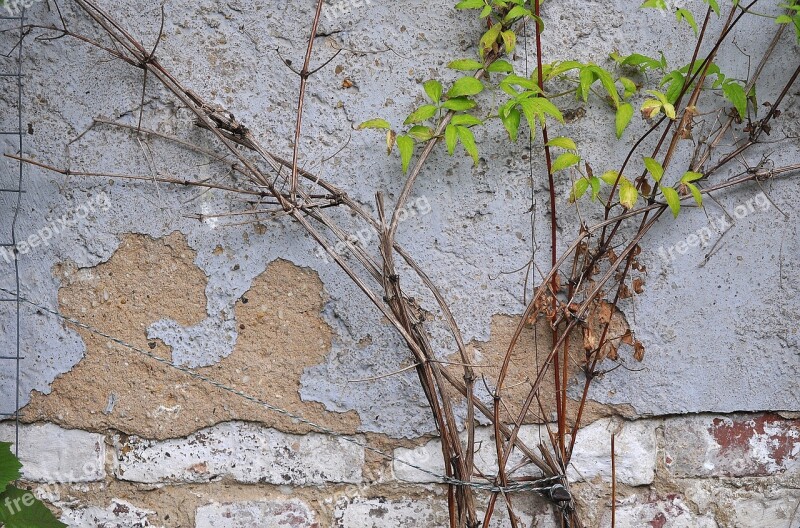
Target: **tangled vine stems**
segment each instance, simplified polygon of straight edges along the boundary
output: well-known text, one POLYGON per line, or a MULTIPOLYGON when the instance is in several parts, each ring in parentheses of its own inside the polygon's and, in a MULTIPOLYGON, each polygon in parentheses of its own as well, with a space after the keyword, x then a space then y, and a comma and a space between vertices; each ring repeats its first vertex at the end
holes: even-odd
MULTIPOLYGON (((228 153, 204 152, 214 161, 234 160, 231 169, 247 179, 226 185, 175 178, 76 172, 23 158, 39 167, 74 176, 98 176, 148 180, 236 193, 259 198, 259 205, 275 205, 274 213, 288 215, 314 238, 381 312, 407 344, 440 436, 447 477, 450 527, 473 528, 490 523, 500 494, 493 493, 483 516, 479 518, 472 480, 482 478, 502 487, 530 482, 505 466, 516 448, 547 477, 560 477, 559 488, 553 487, 544 495, 553 502, 565 526, 581 526, 566 476, 592 379, 607 347, 620 337, 608 335, 610 323, 594 314, 610 288, 617 287, 608 304, 613 311, 625 292, 627 275, 637 267, 636 259, 643 238, 673 204, 661 202, 654 187, 668 196, 656 175, 645 172, 636 181, 636 191, 646 198, 644 206, 631 205, 623 173, 644 139, 667 123, 651 159, 655 158, 671 132, 676 147, 691 122, 714 57, 734 27, 758 0, 731 10, 723 30, 703 62, 695 68, 713 7, 710 2, 691 62, 673 94, 661 94, 646 108, 652 113, 656 107, 665 114, 629 152, 622 167, 608 182, 612 190, 605 202, 604 220, 593 226, 582 226, 576 240, 560 256, 556 253, 555 173, 568 168, 580 169, 573 157, 561 155, 553 161, 549 154, 551 146, 576 150, 565 138, 548 139, 547 116, 561 122, 560 112, 546 97, 547 83, 572 69, 580 69, 578 96, 587 98, 593 82, 600 81, 622 117, 629 111, 619 94, 608 86, 609 73, 596 65, 552 64, 543 63, 540 5, 519 0, 489 4, 481 0, 466 0, 458 5, 489 7, 490 26, 479 42, 481 63, 460 62, 477 82, 495 73, 506 74, 510 65, 500 58, 515 47, 515 28, 529 19, 536 20, 537 80, 507 75, 499 85, 511 98, 497 112, 511 138, 515 140, 521 112, 532 129, 541 127, 547 168, 551 214, 551 266, 528 306, 507 350, 489 405, 475 395, 473 362, 451 310, 433 281, 395 240, 399 216, 436 145, 443 139, 451 152, 454 133, 471 155, 475 146, 471 132, 464 132, 478 119, 468 113, 474 82, 461 82, 467 90, 447 92, 453 95, 441 103, 441 86, 429 85, 439 109, 447 109, 431 130, 416 130, 426 143, 390 215, 381 193, 376 193, 377 218, 368 213, 344 191, 298 166, 303 100, 300 94, 292 160, 286 160, 265 149, 254 135, 226 109, 210 104, 183 84, 160 64, 155 56, 92 0, 73 0, 99 26, 111 45, 59 28, 48 28, 90 44, 154 77, 194 113, 197 125, 210 132, 228 153), (514 410, 502 391, 523 327, 545 316, 553 329, 552 348, 519 409, 514 410), (420 283, 431 290, 461 356, 463 380, 439 363, 422 315, 402 290, 396 257, 400 257, 420 283), (566 426, 569 421, 566 392, 569 375, 569 340, 575 331, 598 322, 602 331, 580 362, 585 376, 584 390, 571 430, 566 426), (546 422, 550 445, 527 446, 518 436, 535 402, 546 418, 539 390, 552 362, 558 429, 554 433, 546 422), (474 462, 476 411, 493 422, 498 462, 497 476, 476 474, 474 462), (379 233, 377 256, 352 241, 347 232, 324 211, 331 207, 345 207, 379 233), (460 442, 453 390, 466 401, 468 442, 460 442), (333 249, 331 239, 345 243, 355 264, 333 249), (624 239, 622 225, 638 218, 638 230, 624 239), (682 99, 691 90, 688 104, 681 106, 682 99), (611 214, 621 204, 624 211, 611 214)), ((764 119, 757 123, 746 141, 701 173, 703 181, 758 141, 798 76, 799 66, 764 119)), ((708 145, 691 170, 701 170, 736 119, 732 116, 708 145)), ((740 178, 698 189, 701 196, 766 177, 760 172, 747 173, 740 178)), ((315 70, 310 70, 316 31, 312 31, 301 78, 301 92, 315 70)), ((201 147, 139 127, 128 129, 203 152, 201 147)), ((502 494, 512 527, 519 526, 510 491, 502 494)), ((761 66, 744 88, 725 85, 733 98, 755 85, 761 66)), ((772 170, 769 177, 788 174, 799 169, 796 165, 772 170)), ((672 146, 660 165, 663 172, 676 148, 672 146)), ((401 157, 408 164, 408 141, 403 141, 401 157)), ((760 60, 763 66, 773 54, 773 45, 760 60)), ((312 27, 318 23, 322 2, 318 2, 312 27)), ((697 198, 687 193, 679 201, 697 198)), ((113 124, 96 118, 97 124, 113 124)))

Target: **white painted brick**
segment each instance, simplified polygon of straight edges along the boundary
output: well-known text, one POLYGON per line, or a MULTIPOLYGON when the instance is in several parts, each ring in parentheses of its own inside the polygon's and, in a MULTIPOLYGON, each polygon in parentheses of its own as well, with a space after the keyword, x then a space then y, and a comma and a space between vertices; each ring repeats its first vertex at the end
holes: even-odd
POLYGON ((421 500, 389 500, 381 498, 357 498, 337 504, 335 513, 335 528, 386 528, 409 527, 435 527, 448 525, 448 516, 445 508, 447 503, 432 502, 421 500))
MULTIPOLYGON (((417 500, 413 499, 391 500, 383 498, 357 498, 341 501, 337 504, 334 516, 335 520, 335 528, 359 528, 440 527, 449 526, 446 496, 439 496, 428 500, 417 500)), ((519 528, 556 528, 557 524, 553 520, 550 507, 539 500, 517 496, 515 507, 519 528)), ((508 528, 510 524, 507 511, 501 501, 495 509, 489 528, 508 528)), ((479 518, 483 519, 484 511, 478 511, 479 518)))
MULTIPOLYGON (((411 464, 428 470, 437 475, 445 475, 440 440, 433 440, 414 449, 397 448, 394 452, 393 470, 396 479, 407 482, 424 483, 441 482, 435 476, 407 465, 411 464)), ((476 468, 488 475, 497 473, 496 449, 493 432, 493 428, 489 427, 476 428, 475 435, 476 448, 475 457, 476 468)), ((539 444, 540 426, 523 426, 519 434, 520 439, 533 449, 539 444)), ((514 451, 506 468, 511 468, 517 465, 523 458, 518 449, 514 451)), ((534 465, 514 473, 518 475, 526 475, 539 474, 538 470, 534 465)), ((542 438, 546 438, 546 431, 543 426, 541 430, 542 438)), ((462 445, 465 445, 466 435, 462 435, 462 445)))
POLYGON ((228 503, 223 504, 215 503, 203 506, 197 509, 195 519, 195 528, 316 528, 320 527, 315 515, 307 505, 299 501, 292 500, 288 501, 263 501, 228 503))
MULTIPOLYGON (((655 474, 657 451, 655 429, 658 422, 641 420, 633 422, 626 422, 617 427, 608 418, 590 424, 579 431, 569 475, 572 481, 589 480, 599 477, 610 482, 611 474, 610 449, 610 436, 612 431, 618 431, 615 439, 617 475, 618 482, 631 485, 644 485, 652 482, 655 474)), ((410 463, 440 475, 445 474, 440 444, 437 439, 415 449, 395 449, 393 467, 395 478, 406 482, 425 483, 440 482, 436 477, 406 464, 410 463)), ((496 451, 492 428, 477 428, 476 433, 476 450, 475 459, 476 467, 489 476, 497 472, 496 451)), ((542 441, 548 444, 546 428, 537 426, 523 426, 518 436, 533 449, 542 441)), ((516 449, 507 466, 511 469, 524 458, 516 449)), ((539 474, 538 469, 532 465, 516 473, 520 475, 539 474)))
POLYGON ((83 508, 73 509, 67 506, 59 505, 62 509, 62 515, 60 520, 72 528, 158 528, 149 522, 148 515, 153 515, 154 512, 138 508, 129 503, 116 498, 108 507, 104 508, 92 506, 83 508))
POLYGON ((654 481, 657 457, 656 427, 660 422, 652 420, 641 420, 619 424, 603 418, 579 430, 568 473, 570 481, 591 480, 598 477, 607 482, 611 481, 611 453, 610 444, 612 432, 616 432, 615 451, 616 477, 619 483, 635 486, 650 484, 654 481))
MULTIPOLYGON (((69 430, 47 423, 48 424, 22 425, 20 431, 20 458, 23 465, 23 476, 27 481, 44 483, 81 482, 88 482, 104 480, 106 475, 105 468, 106 449, 103 435, 77 430, 69 430)), ((15 437, 13 424, 0 424, 0 441, 13 442, 15 437)))
MULTIPOLYGON (((647 527, 670 528, 719 528, 719 526, 711 513, 696 515, 682 498, 674 496, 667 498, 648 497, 640 498, 635 496, 628 500, 618 505, 616 511, 616 528, 640 528, 647 527)), ((604 516, 600 526, 605 527, 611 527, 611 515, 609 510, 604 516)), ((759 525, 764 527, 772 525, 759 525)))
POLYGON ((186 438, 161 441, 142 440, 131 436, 125 443, 115 442, 116 456, 114 474, 122 480, 146 483, 206 482, 225 478, 244 483, 267 483, 283 485, 315 485, 332 482, 357 483, 361 481, 364 458, 364 449, 342 438, 317 434, 299 435, 287 434, 251 423, 230 422, 202 430, 186 438))

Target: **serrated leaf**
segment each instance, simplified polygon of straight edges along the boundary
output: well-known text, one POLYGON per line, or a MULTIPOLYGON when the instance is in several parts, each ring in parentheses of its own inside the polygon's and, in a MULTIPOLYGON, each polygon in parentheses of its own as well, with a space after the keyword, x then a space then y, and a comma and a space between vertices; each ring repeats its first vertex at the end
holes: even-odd
POLYGON ((425 91, 428 96, 434 103, 438 103, 440 101, 443 90, 442 84, 437 80, 427 80, 423 85, 425 91))
POLYGON ((451 156, 454 154, 455 148, 457 144, 458 134, 455 125, 449 124, 445 129, 445 140, 448 152, 451 156))
POLYGON ((456 81, 447 94, 448 98, 452 98, 464 96, 471 96, 480 93, 484 88, 482 82, 473 77, 462 77, 456 81))
POLYGON ((407 172, 414 149, 414 143, 413 139, 404 135, 402 135, 397 137, 396 141, 401 158, 402 171, 404 174, 407 172))
POLYGON ((12 443, 0 442, 0 492, 4 491, 9 483, 10 483, 21 478, 21 474, 19 470, 22 468, 22 465, 12 451, 12 443))
POLYGON ((479 158, 478 151, 473 133, 470 129, 462 126, 457 126, 456 128, 458 136, 467 153, 471 155, 474 161, 474 165, 478 165, 479 158))
POLYGON ((624 206, 627 209, 632 209, 635 205, 638 198, 638 192, 635 186, 626 181, 620 185, 619 190, 619 196, 620 204, 624 206))
POLYGON ((503 124, 509 135, 509 137, 512 141, 516 141, 518 132, 519 125, 521 120, 521 116, 520 112, 516 108, 512 108, 506 115, 501 117, 503 124))
POLYGON ((519 100, 519 104, 532 129, 535 125, 533 119, 536 116, 540 121, 544 122, 546 114, 552 116, 561 123, 565 122, 562 114, 555 105, 545 98, 541 97, 526 97, 519 100))
POLYGON ((455 70, 462 71, 476 71, 484 67, 482 63, 472 59, 459 59, 453 61, 448 64, 448 68, 455 70))
POLYGON ((390 123, 384 119, 376 118, 377 119, 372 119, 359 124, 356 128, 360 130, 363 129, 390 129, 391 127, 390 123))
POLYGON ((437 110, 437 107, 433 105, 424 105, 418 109, 408 116, 404 123, 405 125, 420 123, 429 119, 435 115, 437 110))
POLYGON ((449 110, 459 111, 463 111, 468 110, 476 106, 475 102, 465 97, 461 97, 457 98, 453 98, 449 99, 443 103, 442 107, 449 110))
POLYGON ((470 126, 479 125, 483 123, 482 121, 475 117, 469 114, 456 114, 451 120, 452 124, 460 126, 470 126))
POLYGON ((686 183, 687 186, 692 194, 694 199, 698 205, 698 206, 702 207, 703 200, 702 195, 700 191, 697 186, 691 183, 686 183))
POLYGON ((430 127, 417 125, 411 128, 408 132, 409 136, 420 141, 426 141, 430 140, 433 136, 433 131, 430 127))
POLYGON ((487 67, 486 71, 493 73, 513 73, 513 66, 508 62, 504 60, 497 60, 491 64, 487 67))
POLYGON ((502 38, 506 49, 506 53, 512 53, 516 46, 516 33, 512 30, 506 30, 501 33, 502 38))
POLYGON ((615 124, 616 128, 616 135, 619 140, 628 126, 634 114, 634 109, 632 105, 628 103, 621 103, 616 112, 615 124))
POLYGON ((546 143, 547 146, 556 147, 562 148, 566 150, 577 150, 577 146, 573 140, 567 137, 557 137, 552 139, 546 143))
POLYGON ((691 171, 687 171, 681 178, 681 183, 688 183, 696 181, 702 178, 705 176, 701 173, 691 171))
POLYGON ((569 202, 572 203, 578 200, 583 196, 590 186, 590 182, 585 178, 580 178, 574 182, 569 198, 569 202))
POLYGON ((579 162, 581 158, 577 154, 571 153, 563 153, 559 155, 553 163, 551 173, 555 173, 575 165, 579 162))
POLYGON ((747 112, 747 98, 743 87, 735 81, 728 81, 723 84, 722 89, 725 98, 733 104, 741 118, 745 120, 747 112))
POLYGON ((656 160, 649 157, 644 157, 644 164, 647 170, 653 177, 656 182, 660 182, 663 177, 664 173, 664 169, 660 163, 656 160))
POLYGON ((674 217, 677 218, 679 214, 681 205, 679 196, 677 192, 674 188, 666 186, 662 186, 661 189, 667 203, 671 210, 674 217))
POLYGON ((393 149, 397 135, 394 130, 388 130, 386 134, 387 155, 390 155, 393 149))
POLYGON ((66 524, 59 522, 48 508, 29 491, 20 489, 9 485, 0 496, 0 524, 7 528, 67 528, 66 524))
POLYGON ((480 54, 482 58, 486 51, 491 50, 500 35, 502 28, 502 24, 495 24, 482 36, 479 43, 480 45, 480 54))

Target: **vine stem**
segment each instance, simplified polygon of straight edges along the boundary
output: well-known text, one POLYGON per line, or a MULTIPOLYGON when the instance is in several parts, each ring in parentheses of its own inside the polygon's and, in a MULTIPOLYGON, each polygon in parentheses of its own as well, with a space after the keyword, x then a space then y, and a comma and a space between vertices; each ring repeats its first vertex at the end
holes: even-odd
POLYGON ((318 0, 312 26, 303 66, 300 72, 300 84, 297 108, 297 112, 292 159, 292 170, 290 184, 290 202, 295 205, 298 181, 299 144, 301 135, 304 103, 307 81, 311 74, 309 68, 313 52, 313 48, 320 20, 324 0, 318 0))

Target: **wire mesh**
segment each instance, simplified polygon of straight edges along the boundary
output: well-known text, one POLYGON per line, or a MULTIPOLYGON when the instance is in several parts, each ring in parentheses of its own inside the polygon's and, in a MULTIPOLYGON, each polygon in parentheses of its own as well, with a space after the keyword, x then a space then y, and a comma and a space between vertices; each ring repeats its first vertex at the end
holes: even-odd
MULTIPOLYGON (((4 396, 0 402, 0 420, 14 420, 14 444, 17 455, 19 450, 19 422, 21 371, 21 324, 20 269, 17 250, 18 238, 18 221, 22 204, 24 168, 22 162, 6 160, 0 166, 0 259, 0 263, 8 267, 3 272, 3 277, 9 277, 11 287, 0 299, 1 326, 3 335, 3 346, 0 350, 0 381, 7 386, 0 388, 0 393, 4 396)), ((22 114, 23 86, 23 40, 25 29, 25 12, 20 6, 16 13, 13 4, 6 3, 0 10, 0 38, 3 54, 0 58, 0 86, 3 91, 2 107, 0 111, 0 142, 3 152, 11 151, 23 155, 24 137, 22 114)))

